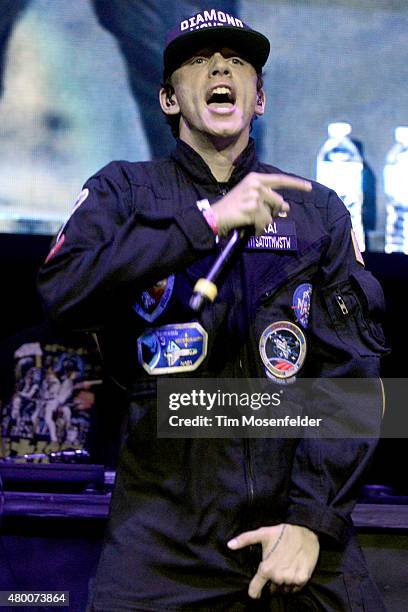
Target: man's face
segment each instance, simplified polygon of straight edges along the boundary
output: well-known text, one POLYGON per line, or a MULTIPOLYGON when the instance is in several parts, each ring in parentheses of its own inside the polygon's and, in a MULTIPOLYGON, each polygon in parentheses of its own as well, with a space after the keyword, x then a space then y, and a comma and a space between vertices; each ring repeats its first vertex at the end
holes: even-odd
POLYGON ((203 133, 216 138, 234 139, 241 136, 248 137, 250 124, 254 114, 261 115, 264 111, 264 94, 262 90, 257 92, 257 73, 249 62, 241 58, 236 51, 226 48, 221 49, 201 49, 172 74, 171 80, 175 93, 172 100, 166 99, 164 91, 161 91, 161 102, 164 112, 171 114, 181 114, 180 127, 180 138, 192 144, 203 133))

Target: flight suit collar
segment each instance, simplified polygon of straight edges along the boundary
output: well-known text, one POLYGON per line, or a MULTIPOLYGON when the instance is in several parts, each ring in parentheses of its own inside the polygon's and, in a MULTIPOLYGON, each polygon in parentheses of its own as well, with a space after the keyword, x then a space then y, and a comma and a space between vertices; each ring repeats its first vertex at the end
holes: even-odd
MULTIPOLYGON (((194 183, 209 186, 216 186, 218 183, 207 164, 197 152, 182 140, 178 140, 177 145, 171 156, 174 161, 190 176, 194 183)), ((234 162, 234 170, 227 184, 231 188, 239 182, 250 172, 255 170, 258 164, 258 160, 256 154, 256 149, 254 140, 251 137, 247 146, 234 162)))

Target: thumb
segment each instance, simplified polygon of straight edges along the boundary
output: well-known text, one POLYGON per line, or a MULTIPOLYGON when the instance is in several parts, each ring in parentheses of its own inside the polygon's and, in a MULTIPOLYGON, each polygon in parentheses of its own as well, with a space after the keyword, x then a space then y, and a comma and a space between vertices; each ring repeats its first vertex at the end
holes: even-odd
POLYGON ((244 532, 227 542, 227 546, 233 550, 237 550, 245 547, 249 545, 257 544, 262 543, 263 531, 262 527, 260 529, 244 532))

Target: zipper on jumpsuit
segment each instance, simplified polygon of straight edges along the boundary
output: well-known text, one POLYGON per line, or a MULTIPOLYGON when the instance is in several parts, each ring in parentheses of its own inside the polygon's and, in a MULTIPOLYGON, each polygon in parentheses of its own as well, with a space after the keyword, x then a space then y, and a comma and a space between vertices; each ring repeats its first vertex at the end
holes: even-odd
MULTIPOLYGON (((254 476, 252 454, 250 446, 250 441, 247 437, 243 439, 244 445, 244 465, 245 479, 247 487, 248 505, 249 512, 252 505, 253 505, 254 495, 254 476)), ((257 567, 257 563, 255 559, 256 547, 252 545, 249 548, 250 563, 252 571, 256 571, 257 567)), ((220 196, 225 196, 229 190, 224 186, 220 191, 220 196)), ((241 374, 243 370, 241 358, 239 361, 239 370, 241 374)), ((233 291, 233 283, 227 279, 225 281, 230 283, 233 291)))
MULTIPOLYGON (((254 501, 254 486, 255 480, 253 460, 253 453, 251 449, 251 438, 244 438, 244 445, 245 467, 248 495, 248 514, 249 514, 254 501)), ((255 309, 257 309, 266 299, 269 300, 275 296, 277 292, 298 274, 299 269, 296 269, 272 289, 265 291, 255 303, 255 309)), ((253 545, 249 546, 249 560, 251 568, 254 573, 257 571, 259 563, 259 548, 253 545)), ((303 273, 308 271, 313 264, 312 264, 302 269, 303 273)), ((240 368, 242 373, 242 364, 240 359, 240 368)), ((249 524, 248 528, 252 528, 249 524)))
MULTIPOLYGON (((253 454, 251 448, 251 438, 243 438, 244 454, 244 470, 247 489, 248 505, 248 517, 245 528, 251 528, 249 521, 249 516, 254 500, 254 485, 255 481, 253 459, 253 454)), ((249 557, 248 561, 252 571, 256 573, 259 563, 259 547, 252 545, 249 548, 249 557)), ((270 299, 275 293, 293 277, 299 272, 296 270, 270 291, 265 292, 258 301, 255 307, 258 307, 261 302, 266 298, 270 299)), ((227 187, 220 189, 220 195, 225 196, 228 191, 227 187)), ((243 371, 242 362, 240 358, 239 363, 239 368, 241 375, 243 371)), ((230 282, 233 290, 233 284, 227 277, 226 282, 230 282)))

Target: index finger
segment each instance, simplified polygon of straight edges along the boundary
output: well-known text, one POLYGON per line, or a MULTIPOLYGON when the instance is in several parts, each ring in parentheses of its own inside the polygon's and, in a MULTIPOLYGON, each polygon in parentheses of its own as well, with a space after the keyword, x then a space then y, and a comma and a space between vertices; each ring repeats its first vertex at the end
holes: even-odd
POLYGON ((308 192, 312 191, 312 185, 310 181, 296 177, 291 176, 284 174, 260 174, 259 178, 264 185, 271 188, 275 189, 286 188, 293 189, 297 189, 308 192))

